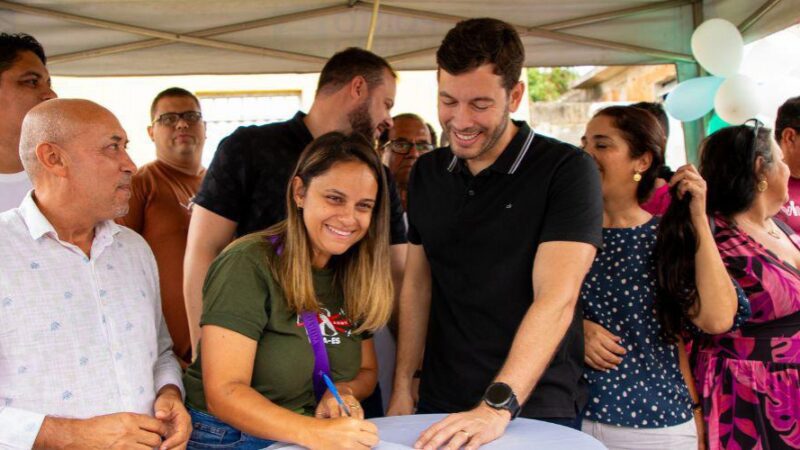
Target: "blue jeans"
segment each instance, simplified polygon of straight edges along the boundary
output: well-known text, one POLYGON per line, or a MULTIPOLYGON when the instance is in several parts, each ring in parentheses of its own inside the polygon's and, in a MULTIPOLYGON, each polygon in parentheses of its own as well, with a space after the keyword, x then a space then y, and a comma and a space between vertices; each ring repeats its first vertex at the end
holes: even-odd
POLYGON ((212 415, 192 408, 186 407, 191 417, 193 429, 187 446, 187 450, 216 450, 220 449, 251 450, 258 450, 263 449, 276 442, 248 435, 221 421, 212 415))

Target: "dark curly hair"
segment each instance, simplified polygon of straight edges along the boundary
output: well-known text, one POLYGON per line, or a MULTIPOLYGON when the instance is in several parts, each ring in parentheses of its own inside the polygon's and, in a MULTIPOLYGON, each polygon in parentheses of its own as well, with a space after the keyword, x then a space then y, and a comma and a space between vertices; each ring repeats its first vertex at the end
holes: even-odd
POLYGON ((494 64, 494 74, 501 76, 503 86, 508 93, 519 82, 525 57, 525 51, 521 40, 516 30, 512 25, 493 18, 477 18, 461 21, 447 33, 438 50, 436 56, 438 67, 450 74, 457 75, 469 72, 485 64, 494 64))
POLYGON ((787 128, 793 128, 798 131, 800 131, 800 95, 789 99, 780 106, 777 112, 774 134, 775 134, 775 140, 779 143, 781 142, 783 131, 787 128))
MULTIPOLYGON (((753 126, 741 125, 721 129, 709 136, 701 145, 700 173, 707 183, 707 198, 706 211, 712 218, 716 213, 728 219, 736 214, 747 210, 754 201, 759 177, 770 168, 774 161, 771 146, 771 130, 760 126, 756 136, 753 126), (763 161, 760 174, 756 172, 756 161, 760 157, 763 161)), ((656 310, 665 338, 672 341, 684 330, 691 310, 699 298, 695 281, 695 255, 698 243, 690 212, 691 194, 684 195, 684 199, 677 199, 676 188, 670 190, 672 202, 660 222, 654 253, 657 259, 657 291, 656 310)))

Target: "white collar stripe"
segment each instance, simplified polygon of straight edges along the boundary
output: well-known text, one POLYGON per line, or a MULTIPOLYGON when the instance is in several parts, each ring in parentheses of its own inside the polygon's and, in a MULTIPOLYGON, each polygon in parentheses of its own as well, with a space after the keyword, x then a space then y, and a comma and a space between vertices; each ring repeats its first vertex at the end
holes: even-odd
POLYGON ((451 172, 453 171, 456 165, 458 160, 457 156, 454 155, 450 163, 447 168, 448 171, 451 172))
POLYGON ((534 137, 535 133, 533 129, 531 129, 530 132, 525 141, 520 152, 517 157, 514 163, 508 173, 510 174, 514 174, 524 158, 531 144, 534 137))

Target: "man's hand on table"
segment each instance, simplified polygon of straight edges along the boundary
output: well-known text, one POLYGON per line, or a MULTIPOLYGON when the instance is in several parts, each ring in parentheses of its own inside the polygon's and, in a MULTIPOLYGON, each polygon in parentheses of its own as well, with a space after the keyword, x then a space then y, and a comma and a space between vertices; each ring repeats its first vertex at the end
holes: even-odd
POLYGON ((469 411, 449 415, 444 419, 425 430, 414 445, 414 449, 435 450, 441 448, 452 450, 463 448, 467 450, 476 450, 482 445, 501 437, 504 433, 511 419, 510 411, 503 410, 496 410, 482 402, 479 406, 469 411))

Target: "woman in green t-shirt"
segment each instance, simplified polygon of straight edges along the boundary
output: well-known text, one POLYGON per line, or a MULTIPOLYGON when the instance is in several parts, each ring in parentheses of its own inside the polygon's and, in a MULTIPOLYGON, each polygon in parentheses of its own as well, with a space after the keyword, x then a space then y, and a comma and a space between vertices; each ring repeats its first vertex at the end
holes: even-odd
POLYGON ((203 290, 202 337, 198 359, 188 368, 184 380, 194 427, 188 449, 228 448, 235 449, 263 448, 275 441, 290 442, 313 448, 368 448, 378 444, 377 427, 364 420, 359 400, 368 396, 375 387, 378 372, 371 332, 385 324, 390 315, 393 296, 389 262, 388 200, 385 177, 377 154, 362 137, 329 132, 312 142, 301 155, 287 190, 287 219, 262 232, 251 234, 232 243, 210 266, 203 290), (353 417, 348 417, 328 390, 316 401, 313 379, 315 356, 303 318, 311 316, 318 326, 330 366, 329 374, 353 417))

